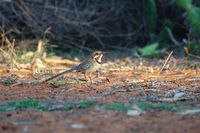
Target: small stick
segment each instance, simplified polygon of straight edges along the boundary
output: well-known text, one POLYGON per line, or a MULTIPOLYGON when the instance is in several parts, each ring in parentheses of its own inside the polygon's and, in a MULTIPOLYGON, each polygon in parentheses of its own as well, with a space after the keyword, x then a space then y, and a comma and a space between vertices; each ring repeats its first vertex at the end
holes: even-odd
POLYGON ((162 72, 168 62, 170 58, 173 53, 173 51, 171 51, 164 63, 162 67, 159 72, 160 74, 162 72))

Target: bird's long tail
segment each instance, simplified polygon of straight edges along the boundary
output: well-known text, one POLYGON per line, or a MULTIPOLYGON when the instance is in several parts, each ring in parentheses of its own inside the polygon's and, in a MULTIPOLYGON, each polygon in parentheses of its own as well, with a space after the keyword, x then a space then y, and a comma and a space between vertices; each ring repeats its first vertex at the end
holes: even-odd
POLYGON ((66 70, 53 76, 39 81, 39 83, 44 83, 54 79, 58 77, 67 73, 69 73, 73 71, 73 69, 69 69, 71 70, 66 70))
POLYGON ((66 73, 74 72, 73 71, 73 69, 69 69, 71 70, 66 70, 51 77, 41 80, 37 81, 33 81, 29 82, 30 81, 26 82, 23 81, 19 82, 18 82, 14 84, 11 85, 11 87, 19 85, 28 84, 35 85, 47 82, 62 75, 66 73))

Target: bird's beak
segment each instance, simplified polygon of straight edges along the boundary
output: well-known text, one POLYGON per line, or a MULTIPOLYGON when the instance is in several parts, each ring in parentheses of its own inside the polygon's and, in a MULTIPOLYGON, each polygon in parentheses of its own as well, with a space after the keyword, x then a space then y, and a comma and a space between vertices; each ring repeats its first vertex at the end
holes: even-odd
POLYGON ((102 52, 102 54, 106 54, 111 52, 109 51, 106 51, 102 52))
POLYGON ((109 52, 107 52, 102 52, 102 54, 105 54, 109 52))

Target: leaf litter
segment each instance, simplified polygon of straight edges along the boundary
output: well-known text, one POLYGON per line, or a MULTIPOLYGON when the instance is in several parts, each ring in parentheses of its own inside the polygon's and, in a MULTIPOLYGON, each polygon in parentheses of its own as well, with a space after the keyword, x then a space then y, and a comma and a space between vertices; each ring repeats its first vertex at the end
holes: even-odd
MULTIPOLYGON (((89 132, 91 128, 98 129, 100 131, 103 126, 97 120, 104 124, 105 120, 113 123, 113 127, 117 127, 117 121, 128 125, 128 132, 130 132, 133 125, 129 126, 129 122, 135 123, 134 120, 140 118, 137 122, 141 125, 145 123, 150 126, 133 126, 139 129, 147 128, 151 129, 150 124, 147 120, 156 120, 157 125, 163 128, 162 122, 167 123, 175 123, 180 119, 180 115, 199 115, 195 118, 191 117, 184 121, 182 127, 187 128, 189 120, 196 120, 194 124, 199 125, 200 123, 199 109, 200 93, 200 81, 199 72, 196 72, 196 69, 185 67, 181 61, 177 64, 176 69, 171 70, 163 69, 159 75, 160 68, 163 66, 152 65, 152 62, 158 62, 154 60, 139 60, 130 58, 127 65, 126 60, 119 59, 118 61, 107 62, 103 64, 103 68, 97 78, 94 78, 94 82, 92 85, 88 85, 86 81, 80 82, 76 77, 81 77, 82 75, 78 73, 70 73, 66 75, 62 75, 66 78, 59 79, 39 85, 24 85, 12 87, 8 86, 21 78, 25 80, 40 80, 41 75, 48 76, 45 71, 40 71, 40 73, 35 73, 28 69, 29 73, 18 74, 21 76, 14 76, 13 78, 9 78, 9 72, 3 71, 2 72, 0 87, 0 110, 3 116, 0 122, 0 126, 4 126, 3 121, 13 121, 17 127, 14 130, 19 130, 22 128, 16 124, 17 122, 22 123, 27 126, 34 125, 35 120, 40 119, 39 126, 43 122, 47 124, 42 126, 41 130, 48 128, 49 124, 47 122, 40 120, 41 115, 44 118, 44 114, 58 122, 70 125, 66 128, 70 131, 76 129, 83 129, 89 132), (25 114, 29 114, 31 111, 30 125, 26 125, 22 120, 27 118, 25 114), (7 117, 7 113, 14 117, 7 117), (20 114, 13 113, 17 111, 20 114), (40 115, 37 116, 38 110, 40 115), (103 115, 103 119, 99 117, 103 115)), ((51 73, 53 74, 59 72, 58 67, 52 67, 51 73)), ((176 131, 172 128, 167 131, 176 131)), ((14 75, 18 70, 13 71, 14 75)), ((124 132, 125 128, 121 127, 124 132)), ((56 122, 51 123, 56 125, 56 122)), ((60 68, 65 69, 65 67, 61 67, 60 68)), ((48 67, 50 71, 51 67, 48 67)), ((7 124, 13 124, 12 122, 7 124)))

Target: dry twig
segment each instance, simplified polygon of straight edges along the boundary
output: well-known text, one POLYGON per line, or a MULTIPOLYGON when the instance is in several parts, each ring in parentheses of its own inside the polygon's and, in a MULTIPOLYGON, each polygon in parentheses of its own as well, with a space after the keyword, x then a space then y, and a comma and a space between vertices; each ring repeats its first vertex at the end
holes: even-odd
POLYGON ((173 51, 171 51, 164 63, 162 67, 159 72, 160 74, 162 72, 168 62, 170 58, 173 53, 173 51))

